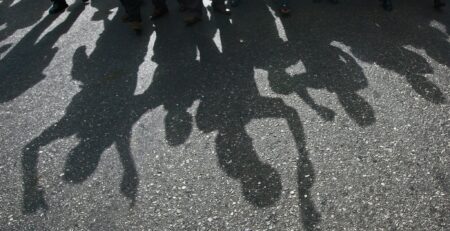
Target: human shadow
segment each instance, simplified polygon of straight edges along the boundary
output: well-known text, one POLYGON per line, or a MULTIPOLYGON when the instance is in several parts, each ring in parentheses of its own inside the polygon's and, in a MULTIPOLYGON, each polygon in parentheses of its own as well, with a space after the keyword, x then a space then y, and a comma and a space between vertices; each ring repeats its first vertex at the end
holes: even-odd
MULTIPOLYGON (((431 3, 420 1, 397 1, 404 4, 393 14, 367 14, 359 18, 362 20, 354 20, 354 28, 364 28, 359 36, 341 29, 344 20, 338 21, 326 20, 334 25, 337 29, 334 37, 338 40, 343 42, 351 47, 351 52, 357 57, 363 61, 371 63, 375 63, 381 67, 395 72, 404 77, 413 90, 424 99, 435 104, 441 104, 446 102, 446 98, 440 88, 426 76, 434 74, 434 71, 427 59, 423 56, 408 48, 409 45, 417 49, 422 49, 432 58, 443 65, 450 66, 450 43, 447 41, 449 36, 442 31, 430 25, 434 22, 440 23, 444 30, 448 27, 450 22, 447 12, 439 12, 428 6, 431 3)), ((341 14, 341 18, 345 18, 341 14)))
POLYGON ((252 139, 245 128, 253 119, 283 119, 288 125, 289 129, 293 136, 298 157, 297 162, 297 178, 299 211, 302 225, 308 230, 314 230, 320 221, 320 214, 315 207, 311 197, 310 190, 316 176, 306 146, 306 140, 301 120, 296 110, 286 104, 281 99, 261 95, 256 84, 255 69, 262 69, 268 71, 269 77, 275 72, 279 60, 284 58, 277 53, 283 42, 277 35, 277 29, 271 13, 265 2, 251 1, 251 10, 241 5, 232 16, 232 25, 228 19, 218 16, 212 19, 220 32, 221 52, 210 43, 202 42, 199 47, 201 58, 208 66, 207 76, 208 87, 203 94, 196 116, 196 122, 199 129, 206 133, 216 131, 216 149, 219 161, 219 165, 227 175, 240 181, 244 198, 252 204, 258 207, 264 207, 273 205, 280 199, 282 188, 280 174, 272 166, 260 159, 253 145, 252 139))
POLYGON ((429 25, 432 20, 436 20, 447 26, 448 20, 442 14, 431 9, 424 10, 413 3, 410 8, 400 9, 398 13, 390 15, 366 12, 355 5, 342 6, 348 9, 344 12, 339 9, 332 10, 325 7, 320 13, 328 15, 317 20, 311 20, 318 13, 316 9, 309 12, 303 11, 288 20, 283 20, 288 39, 287 49, 294 53, 292 56, 298 55, 307 72, 296 76, 272 76, 272 87, 277 93, 288 94, 295 92, 327 121, 332 114, 326 109, 311 103, 305 88, 324 88, 337 94, 339 100, 350 117, 360 126, 372 125, 375 121, 373 108, 356 92, 367 87, 368 81, 354 58, 373 63, 404 76, 412 89, 426 100, 436 104, 445 103, 445 98, 440 88, 425 76, 434 72, 425 58, 404 47, 410 45, 419 49, 423 49, 433 58, 444 65, 448 65, 450 45, 445 34, 429 25), (332 45, 335 41, 344 42, 340 46, 332 45), (301 34, 297 28, 305 32, 301 34), (320 83, 326 84, 320 87, 320 83))
MULTIPOLYGON (((334 32, 333 24, 322 23, 329 20, 322 18, 316 21, 311 20, 315 13, 301 12, 298 15, 281 21, 288 41, 284 46, 280 48, 279 53, 283 60, 291 63, 280 65, 271 65, 279 70, 274 70, 275 74, 269 77, 270 85, 275 92, 282 94, 288 94, 295 93, 325 121, 333 121, 335 113, 330 109, 314 102, 311 96, 308 92, 308 88, 315 89, 323 89, 335 94, 339 102, 342 106, 348 116, 360 126, 368 126, 373 124, 376 120, 374 111, 372 107, 358 92, 368 86, 368 81, 361 68, 357 63, 354 57, 341 47, 332 43, 334 38, 333 30, 334 32), (291 71, 285 68, 290 67, 291 71)), ((326 13, 321 12, 321 14, 329 14, 328 10, 333 10, 334 5, 325 6, 326 13)), ((275 8, 274 4, 269 4, 269 7, 275 8)))
POLYGON ((297 164, 299 202, 303 225, 311 230, 320 220, 320 215, 311 200, 310 190, 314 180, 314 169, 308 157, 305 141, 305 137, 299 115, 293 108, 286 105, 281 99, 261 96, 258 90, 254 77, 254 68, 268 68, 271 62, 266 60, 273 54, 270 49, 259 49, 259 45, 270 44, 276 47, 283 42, 276 36, 276 28, 265 3, 252 4, 252 13, 234 17, 232 26, 226 17, 212 13, 212 18, 193 28, 180 28, 179 20, 166 18, 155 23, 156 38, 152 60, 158 64, 153 76, 151 85, 138 98, 136 105, 141 105, 135 111, 138 116, 161 105, 167 112, 165 120, 166 139, 169 145, 175 146, 185 143, 188 139, 193 127, 193 115, 187 111, 196 100, 200 102, 195 115, 195 123, 200 130, 206 133, 217 132, 215 143, 219 166, 229 176, 240 181, 244 198, 254 206, 263 207, 274 205, 280 198, 282 190, 280 174, 269 164, 259 158, 250 136, 245 128, 252 120, 267 118, 285 119, 292 133, 299 156, 297 164), (257 21, 269 24, 263 26, 266 37, 264 41, 258 42, 258 37, 250 29, 257 21), (214 39, 221 39, 220 48, 214 43, 214 39), (213 38, 219 31, 220 37, 213 38))
POLYGON ((46 129, 37 137, 27 144, 23 150, 22 160, 24 192, 23 197, 23 213, 32 213, 40 209, 47 209, 43 188, 39 184, 37 168, 39 153, 41 148, 57 140, 75 135, 79 140, 78 144, 69 152, 64 169, 63 180, 74 184, 84 182, 96 169, 102 153, 114 144, 124 169, 120 186, 120 190, 131 202, 131 206, 135 204, 139 179, 131 153, 130 144, 132 125, 138 118, 134 110, 136 108, 134 94, 137 83, 137 75, 140 65, 146 56, 151 30, 146 30, 141 36, 137 37, 120 24, 120 13, 111 20, 104 16, 104 30, 97 41, 94 51, 88 56, 84 46, 77 49, 73 58, 72 78, 79 82, 81 90, 74 96, 63 117, 57 122, 46 129))
POLYGON ((10 36, 15 32, 20 29, 25 28, 34 24, 42 17, 44 13, 49 7, 50 3, 48 2, 43 3, 42 1, 26 0, 21 0, 13 5, 14 0, 5 0, 0 3, 0 25, 4 25, 4 29, 0 30, 0 41, 4 40, 10 36))
MULTIPOLYGON (((24 212, 33 212, 46 206, 43 189, 39 186, 37 168, 39 149, 59 139, 75 135, 81 140, 69 153, 64 170, 64 180, 75 183, 82 183, 96 170, 101 155, 107 148, 116 144, 124 170, 120 191, 135 204, 139 180, 130 150, 130 139, 132 126, 144 113, 161 106, 167 111, 164 121, 167 143, 173 147, 187 142, 195 124, 204 133, 216 132, 215 145, 219 167, 230 177, 240 182, 243 196, 248 202, 257 207, 273 206, 280 199, 282 191, 281 177, 277 170, 259 157, 246 126, 254 119, 283 119, 288 125, 298 153, 297 172, 298 201, 301 223, 306 230, 319 230, 321 216, 312 199, 311 191, 315 178, 315 172, 306 147, 306 136, 298 112, 279 98, 264 96, 259 92, 255 78, 255 69, 259 68, 267 71, 271 88, 277 93, 286 94, 295 93, 327 122, 333 120, 336 112, 315 102, 307 89, 319 89, 334 93, 347 115, 361 128, 376 123, 374 108, 358 92, 368 87, 368 80, 356 59, 372 61, 406 76, 413 89, 426 99, 440 103, 439 98, 428 94, 427 81, 416 80, 433 70, 418 54, 403 48, 406 39, 389 42, 369 19, 364 19, 364 11, 356 11, 355 6, 350 6, 353 17, 344 18, 327 6, 321 11, 301 14, 275 23, 271 12, 278 12, 271 2, 249 1, 235 10, 231 22, 225 17, 211 13, 212 17, 191 28, 183 28, 179 19, 168 16, 156 22, 156 38, 152 60, 158 65, 154 73, 151 85, 141 95, 135 95, 138 68, 147 53, 150 30, 137 39, 118 24, 118 15, 110 22, 104 14, 97 16, 105 21, 105 30, 100 37, 92 54, 88 57, 84 47, 77 49, 73 59, 72 77, 81 83, 81 90, 73 99, 66 111, 64 117, 30 142, 24 149, 22 163, 24 175, 24 212), (396 64, 397 59, 386 59, 379 51, 392 48, 390 55, 401 55, 402 64, 396 64), (289 75, 285 68, 299 63, 305 67, 303 71, 289 75), (283 26, 288 41, 284 42, 279 36, 278 25, 283 26), (195 101, 200 102, 195 114, 188 111, 195 101), (315 13, 320 13, 324 18, 314 22, 315 13), (404 69, 405 64, 416 65, 411 69, 404 69), (350 32, 343 24, 352 24, 350 32), (363 36, 357 36, 363 26, 363 36), (221 41, 219 46, 215 45, 217 40, 221 41)), ((439 96, 439 88, 432 90, 439 96)))
MULTIPOLYGON (((168 18, 156 23, 156 37, 153 60, 159 65, 154 73, 152 83, 146 91, 139 96, 142 105, 148 105, 142 110, 149 110, 162 105, 168 111, 165 119, 166 139, 170 145, 178 145, 186 142, 191 132, 193 124, 193 116, 187 112, 196 100, 200 101, 199 107, 195 116, 196 123, 200 130, 208 133, 217 130, 216 147, 220 167, 230 176, 240 180, 243 186, 243 193, 246 199, 257 206, 268 206, 278 200, 281 193, 281 181, 280 176, 275 169, 260 160, 244 127, 252 118, 267 117, 287 117, 287 110, 293 118, 296 110, 291 110, 278 99, 269 99, 259 96, 253 77, 253 66, 248 62, 240 62, 246 67, 236 65, 233 61, 237 56, 229 56, 228 52, 236 55, 244 51, 228 49, 222 54, 213 42, 213 36, 217 28, 211 21, 205 21, 197 27, 187 29, 181 27, 176 19, 168 18), (257 105, 250 105, 250 99, 259 100, 257 105), (249 114, 252 110, 256 113, 249 114), (177 40, 172 38, 183 38, 177 40)), ((228 36, 223 38, 223 43, 235 42, 234 38, 228 36)))
POLYGON ((370 105, 358 92, 368 86, 368 82, 360 67, 356 62, 352 56, 338 48, 328 44, 321 44, 316 40, 313 44, 308 44, 304 46, 296 46, 295 48, 289 45, 289 49, 294 49, 298 51, 299 60, 305 69, 303 73, 293 75, 285 72, 279 71, 277 75, 272 75, 270 79, 271 86, 274 91, 281 94, 288 94, 295 93, 309 106, 318 113, 321 118, 326 121, 333 121, 335 113, 329 108, 316 104, 308 92, 308 88, 317 89, 324 89, 331 93, 335 93, 339 102, 349 117, 360 126, 368 126, 375 123, 375 114, 373 109, 370 105))
POLYGON ((95 8, 96 10, 92 16, 91 20, 94 21, 101 21, 108 20, 108 18, 114 11, 112 10, 118 7, 121 7, 119 2, 115 2, 98 0, 90 0, 90 7, 95 8))
MULTIPOLYGON (((439 62, 444 64, 449 61, 445 58, 449 54, 448 43, 445 39, 445 33, 430 27, 429 22, 435 18, 434 14, 415 11, 407 9, 405 13, 398 16, 387 16, 368 12, 351 5, 346 5, 346 13, 339 9, 333 9, 326 7, 309 11, 302 11, 288 19, 280 20, 288 41, 283 49, 278 50, 281 64, 273 64, 275 75, 269 75, 270 85, 275 92, 282 94, 288 94, 295 93, 299 96, 325 120, 332 119, 333 112, 314 103, 307 92, 307 88, 324 89, 335 94, 347 115, 360 126, 369 126, 376 122, 375 112, 372 107, 358 92, 368 87, 368 80, 357 60, 374 63, 384 68, 395 72, 404 77, 406 81, 416 93, 429 102, 437 104, 444 103, 445 98, 441 90, 425 75, 433 73, 433 69, 425 58, 406 46, 410 45, 425 50, 427 54, 439 62), (302 70, 290 75, 282 68, 289 66, 302 70), (282 65, 286 60, 293 63, 282 65), (324 17, 317 18, 318 13, 324 17), (402 16, 408 20, 402 20, 402 16)), ((441 22, 446 22, 439 16, 441 22)))
POLYGON ((138 96, 138 105, 146 105, 137 110, 138 114, 142 114, 159 106, 163 106, 167 113, 164 120, 165 128, 165 135, 166 139, 171 146, 181 145, 187 140, 191 133, 193 126, 193 116, 188 112, 188 108, 191 107, 195 100, 200 98, 203 74, 200 66, 200 62, 196 60, 197 54, 197 42, 188 28, 184 28, 179 20, 174 17, 169 17, 155 22, 155 29, 156 39, 153 48, 153 52, 152 61, 158 64, 154 72, 151 85, 146 89, 144 93, 138 96))
MULTIPOLYGON (((212 41, 208 42, 203 41, 199 43, 200 60, 203 61, 204 73, 208 75, 204 78, 208 83, 208 87, 204 89, 196 116, 196 123, 199 129, 207 134, 217 130, 215 142, 219 165, 227 175, 240 181, 244 198, 255 206, 262 207, 272 205, 279 200, 282 188, 280 175, 274 168, 260 159, 253 145, 252 139, 244 127, 253 119, 268 118, 282 118, 287 117, 286 112, 296 114, 279 99, 262 97, 259 93, 254 78, 254 64, 246 55, 248 51, 239 45, 239 38, 230 24, 227 24, 227 20, 219 16, 214 20, 220 31, 222 53, 212 41)), ((206 32, 199 31, 195 34, 199 37, 206 32)), ((252 9, 261 13, 258 7, 252 9)))
POLYGON ((12 49, 0 62, 0 93, 0 103, 4 103, 14 99, 46 77, 43 73, 44 69, 48 66, 58 51, 58 47, 53 47, 60 37, 66 34, 86 7, 83 3, 70 8, 70 12, 65 20, 58 25, 53 30, 42 36, 42 34, 54 21, 58 17, 53 15, 48 15, 33 27, 12 49))

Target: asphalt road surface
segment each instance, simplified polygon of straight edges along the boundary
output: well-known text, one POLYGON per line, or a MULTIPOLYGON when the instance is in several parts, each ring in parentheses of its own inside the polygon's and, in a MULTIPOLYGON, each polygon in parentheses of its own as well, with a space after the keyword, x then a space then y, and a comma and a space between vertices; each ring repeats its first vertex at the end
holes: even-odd
POLYGON ((69 1, 69 10, 57 16, 48 16, 49 1, 21 0, 0 0, 0 230, 450 230, 450 6, 437 13, 432 7, 432 1, 397 0, 391 13, 382 10, 379 1, 342 0, 337 6, 328 2, 292 1, 292 17, 280 18, 272 1, 244 0, 229 18, 215 13, 208 7, 202 22, 192 27, 185 27, 175 1, 169 2, 170 14, 153 23, 148 18, 152 8, 150 1, 144 7, 144 31, 139 37, 121 22, 122 12, 117 1, 94 0, 85 6, 79 1, 69 1))

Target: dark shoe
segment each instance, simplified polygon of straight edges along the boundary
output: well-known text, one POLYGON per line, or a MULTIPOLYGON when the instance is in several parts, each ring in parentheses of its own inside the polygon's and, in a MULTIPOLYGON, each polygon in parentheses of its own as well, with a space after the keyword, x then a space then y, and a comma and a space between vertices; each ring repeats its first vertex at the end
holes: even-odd
POLYGON ((128 22, 129 25, 132 30, 139 34, 142 30, 142 22, 140 21, 132 21, 128 22))
POLYGON ((53 4, 51 8, 49 9, 49 13, 51 14, 55 14, 63 12, 68 6, 69 5, 65 2, 53 2, 53 4))
POLYGON ((153 13, 152 12, 151 20, 155 20, 165 15, 169 12, 167 7, 163 8, 155 9, 153 13))
POLYGON ((125 15, 121 18, 122 20, 122 22, 127 23, 129 23, 131 21, 129 15, 125 15))
POLYGON ((227 7, 225 6, 227 5, 214 5, 212 6, 213 10, 217 12, 225 15, 229 15, 231 14, 231 10, 227 7))
POLYGON ((229 4, 233 7, 237 7, 239 5, 240 1, 241 0, 231 0, 231 4, 229 4))
POLYGON ((137 22, 141 22, 141 20, 133 20, 130 16, 126 14, 126 16, 125 14, 122 18, 122 22, 127 23, 137 22))
POLYGON ((281 9, 280 7, 280 12, 282 16, 286 16, 290 15, 291 11, 289 7, 288 8, 287 4, 282 4, 281 9))
POLYGON ((393 10, 393 6, 391 0, 383 0, 383 8, 387 11, 391 11, 393 10))
POLYGON ((434 7, 435 9, 439 9, 445 6, 446 4, 440 0, 435 0, 434 3, 434 7))
POLYGON ((191 26, 197 23, 198 22, 202 21, 202 18, 197 16, 188 16, 184 18, 184 22, 185 22, 187 26, 191 26))
POLYGON ((187 11, 187 7, 183 5, 180 5, 179 8, 179 12, 186 12, 187 11))
POLYGON ((122 18, 122 20, 123 22, 128 24, 132 30, 133 30, 137 33, 140 33, 142 30, 142 22, 139 20, 135 20, 131 19, 129 15, 124 15, 122 18))

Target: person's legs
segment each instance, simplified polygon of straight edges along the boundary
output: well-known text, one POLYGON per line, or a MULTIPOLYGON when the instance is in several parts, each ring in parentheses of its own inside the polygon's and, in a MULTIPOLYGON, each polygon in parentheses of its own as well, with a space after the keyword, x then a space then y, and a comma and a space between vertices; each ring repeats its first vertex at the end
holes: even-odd
POLYGON ((440 8, 445 6, 446 5, 443 1, 442 3, 442 0, 434 0, 434 6, 436 9, 440 9, 440 8))
POLYGON ((142 28, 140 6, 141 8, 141 0, 121 0, 121 2, 125 10, 127 15, 124 17, 124 21, 128 23, 129 23, 131 28, 136 31, 140 31, 142 28))
POLYGON ((188 10, 187 9, 183 0, 178 0, 179 6, 179 10, 180 12, 184 12, 188 10))
POLYGON ((202 0, 179 0, 180 5, 184 7, 184 9, 183 9, 186 13, 187 14, 184 20, 187 25, 192 25, 200 21, 201 21, 202 15, 203 4, 202 0))
POLYGON ((153 11, 151 19, 154 20, 163 16, 168 13, 168 8, 165 0, 152 0, 154 7, 154 11, 153 11))
POLYGON ((291 10, 290 9, 288 4, 288 0, 281 0, 281 2, 280 13, 285 16, 289 15, 291 10))
POLYGON ((50 15, 51 14, 55 14, 63 12, 68 6, 68 5, 65 0, 53 0, 52 2, 52 6, 49 10, 50 15))
POLYGON ((215 11, 220 13, 225 14, 227 15, 231 13, 230 9, 225 5, 225 1, 223 0, 212 0, 212 6, 214 10, 215 11))
POLYGON ((231 4, 229 4, 233 7, 237 7, 241 1, 242 0, 231 0, 231 4))
POLYGON ((392 5, 392 1, 390 0, 383 0, 383 8, 388 11, 392 11, 393 7, 392 5))
POLYGON ((121 0, 121 2, 124 8, 127 15, 127 20, 130 21, 142 21, 141 16, 140 8, 142 3, 141 0, 121 0))

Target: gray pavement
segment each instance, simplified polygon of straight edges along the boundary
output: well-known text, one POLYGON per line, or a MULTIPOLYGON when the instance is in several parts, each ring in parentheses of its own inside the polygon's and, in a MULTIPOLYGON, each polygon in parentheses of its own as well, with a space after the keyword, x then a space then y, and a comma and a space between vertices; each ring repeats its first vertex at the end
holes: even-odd
POLYGON ((342 0, 338 5, 322 2, 301 1, 292 3, 293 13, 289 18, 279 18, 275 4, 269 1, 244 0, 229 19, 207 10, 203 22, 192 27, 185 27, 175 1, 169 3, 171 14, 153 23, 147 19, 152 7, 149 1, 144 8, 144 32, 138 37, 121 22, 122 13, 117 1, 94 1, 88 6, 70 0, 70 9, 58 16, 47 16, 48 2, 26 0, 0 0, 0 230, 450 230, 450 6, 439 12, 432 9, 432 1, 396 0, 393 13, 384 12, 377 1, 342 0))

